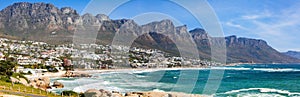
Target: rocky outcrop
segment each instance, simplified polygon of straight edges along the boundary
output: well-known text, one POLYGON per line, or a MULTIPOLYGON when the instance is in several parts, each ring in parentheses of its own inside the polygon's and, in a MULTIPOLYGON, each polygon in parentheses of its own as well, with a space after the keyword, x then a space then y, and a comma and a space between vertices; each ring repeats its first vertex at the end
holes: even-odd
POLYGON ((124 97, 204 97, 204 96, 196 94, 190 94, 175 92, 156 92, 150 91, 152 92, 130 92, 126 93, 124 97))
POLYGON ((87 90, 84 94, 85 97, 117 97, 119 96, 115 96, 116 94, 113 96, 113 93, 112 93, 108 91, 106 91, 102 89, 98 90, 94 89, 91 89, 87 90))
POLYGON ((33 88, 38 88, 44 90, 54 88, 62 88, 65 86, 63 84, 57 81, 53 82, 53 83, 50 87, 50 78, 48 77, 41 77, 39 78, 35 78, 31 80, 30 81, 30 86, 35 87, 33 88))
POLYGON ((14 83, 20 83, 26 86, 30 86, 27 81, 26 79, 17 77, 18 78, 10 77, 10 80, 14 83))
POLYGON ((190 94, 174 92, 156 92, 152 91, 148 92, 130 92, 126 93, 123 95, 118 92, 114 91, 112 92, 106 91, 102 89, 98 90, 94 89, 91 89, 87 90, 84 94, 84 96, 89 97, 204 97, 204 96, 196 94, 190 94))
POLYGON ((35 88, 39 88, 43 90, 50 89, 51 88, 50 83, 50 78, 48 77, 43 77, 39 78, 35 78, 32 80, 30 80, 30 85, 34 87, 35 88))
POLYGON ((65 86, 61 83, 56 81, 54 82, 53 83, 52 87, 59 88, 63 88, 65 86))
POLYGON ((68 71, 61 77, 91 77, 91 75, 85 73, 81 73, 69 71, 68 71))

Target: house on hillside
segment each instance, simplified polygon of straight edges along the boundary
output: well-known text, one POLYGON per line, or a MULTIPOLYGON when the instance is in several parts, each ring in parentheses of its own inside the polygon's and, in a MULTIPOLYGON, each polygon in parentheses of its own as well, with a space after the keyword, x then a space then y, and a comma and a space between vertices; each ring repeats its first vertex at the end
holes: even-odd
POLYGON ((45 65, 48 66, 53 66, 57 67, 62 66, 63 63, 61 59, 54 57, 50 57, 49 59, 45 61, 45 65))
POLYGON ((5 56, 1 51, 0 53, 0 62, 2 60, 6 60, 5 56))
POLYGON ((28 65, 37 64, 41 64, 42 63, 41 60, 34 58, 32 58, 28 56, 21 56, 21 55, 17 57, 17 63, 20 65, 28 65))

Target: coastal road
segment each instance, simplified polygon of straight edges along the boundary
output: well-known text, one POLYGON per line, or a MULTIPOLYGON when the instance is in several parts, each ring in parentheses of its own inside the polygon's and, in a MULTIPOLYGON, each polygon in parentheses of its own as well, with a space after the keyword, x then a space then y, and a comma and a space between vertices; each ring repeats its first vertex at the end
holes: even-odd
POLYGON ((9 94, 18 95, 26 96, 35 97, 48 97, 46 96, 37 95, 33 94, 29 94, 21 92, 17 92, 6 90, 0 90, 0 92, 9 93, 9 94))

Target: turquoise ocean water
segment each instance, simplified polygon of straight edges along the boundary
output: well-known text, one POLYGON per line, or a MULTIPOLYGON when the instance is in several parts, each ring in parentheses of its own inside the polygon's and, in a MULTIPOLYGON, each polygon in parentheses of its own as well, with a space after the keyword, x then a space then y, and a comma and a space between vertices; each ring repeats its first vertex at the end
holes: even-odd
POLYGON ((66 86, 62 89, 51 89, 50 91, 59 93, 63 90, 72 90, 78 92, 82 92, 86 90, 91 88, 98 89, 113 90, 122 92, 137 91, 164 91, 183 92, 197 94, 206 94, 205 89, 209 76, 215 76, 209 71, 213 70, 220 71, 225 71, 221 78, 211 79, 212 80, 218 80, 222 83, 216 85, 218 87, 216 92, 210 93, 206 95, 212 95, 218 97, 233 96, 231 97, 242 96, 276 97, 300 97, 300 64, 241 64, 243 65, 234 66, 218 67, 203 69, 187 69, 179 70, 181 69, 163 70, 153 70, 131 71, 111 72, 103 73, 99 73, 93 74, 93 77, 89 78, 52 78, 51 81, 56 81, 61 82, 66 86))

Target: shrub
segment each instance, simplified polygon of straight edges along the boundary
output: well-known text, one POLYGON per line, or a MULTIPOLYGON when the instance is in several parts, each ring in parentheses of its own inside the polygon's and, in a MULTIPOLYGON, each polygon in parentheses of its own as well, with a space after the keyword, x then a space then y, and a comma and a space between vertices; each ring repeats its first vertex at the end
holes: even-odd
POLYGON ((62 91, 61 95, 62 94, 65 96, 75 96, 79 95, 79 94, 73 91, 68 90, 66 91, 62 91))
POLYGON ((21 78, 24 78, 27 82, 28 84, 29 82, 29 80, 22 74, 18 73, 14 73, 12 76, 12 77, 17 78, 18 75, 20 79, 21 78))
POLYGON ((5 76, 0 76, 0 80, 3 81, 7 82, 11 82, 9 78, 5 76))

